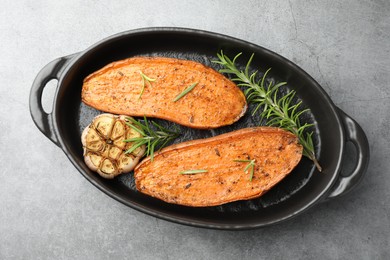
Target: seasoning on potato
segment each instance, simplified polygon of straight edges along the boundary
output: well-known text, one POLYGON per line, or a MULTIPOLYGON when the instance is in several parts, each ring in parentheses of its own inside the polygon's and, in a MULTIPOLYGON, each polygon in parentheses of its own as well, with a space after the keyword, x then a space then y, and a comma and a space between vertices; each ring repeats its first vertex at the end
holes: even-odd
POLYGON ((297 136, 280 128, 268 127, 254 127, 242 129, 206 139, 193 140, 169 146, 154 155, 153 162, 149 157, 144 159, 134 170, 134 175, 137 189, 141 192, 169 203, 198 207, 215 206, 234 201, 252 199, 260 196, 273 187, 292 171, 302 158, 302 147, 298 142, 297 136))
POLYGON ((84 79, 82 90, 82 101, 86 104, 99 110, 111 113, 140 117, 144 116, 163 119, 193 128, 204 129, 210 129, 232 124, 240 119, 246 111, 247 107, 245 96, 236 84, 215 70, 200 63, 193 61, 162 57, 134 57, 112 63, 93 73, 84 79))

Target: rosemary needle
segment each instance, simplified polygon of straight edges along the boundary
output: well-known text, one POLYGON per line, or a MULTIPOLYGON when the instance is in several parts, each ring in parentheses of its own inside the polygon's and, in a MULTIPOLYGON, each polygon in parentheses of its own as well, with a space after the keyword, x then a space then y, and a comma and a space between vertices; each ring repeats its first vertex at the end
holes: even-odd
POLYGON ((140 70, 139 72, 142 78, 142 88, 138 98, 139 100, 144 92, 146 84, 146 81, 151 87, 151 82, 154 82, 156 79, 151 78, 147 76, 143 73, 140 70))
POLYGON ((171 130, 164 127, 160 125, 153 121, 148 121, 146 117, 144 117, 143 123, 132 118, 128 116, 126 123, 127 125, 140 134, 140 137, 137 137, 124 140, 124 142, 131 142, 134 144, 124 153, 130 153, 143 145, 147 146, 146 147, 146 156, 150 156, 152 162, 154 158, 154 153, 159 150, 171 141, 175 139, 181 134, 176 130, 171 130))
POLYGON ((177 95, 173 101, 174 102, 178 101, 180 99, 191 91, 198 83, 197 81, 196 83, 194 83, 188 87, 182 92, 178 95, 177 95))
POLYGON ((250 171, 250 181, 252 181, 254 173, 255 163, 255 159, 249 160, 245 160, 237 159, 232 161, 237 162, 246 162, 248 163, 244 170, 244 172, 248 172, 249 169, 250 171))
POLYGON ((191 170, 181 171, 180 174, 190 174, 205 173, 209 171, 202 169, 198 169, 200 170, 191 170))

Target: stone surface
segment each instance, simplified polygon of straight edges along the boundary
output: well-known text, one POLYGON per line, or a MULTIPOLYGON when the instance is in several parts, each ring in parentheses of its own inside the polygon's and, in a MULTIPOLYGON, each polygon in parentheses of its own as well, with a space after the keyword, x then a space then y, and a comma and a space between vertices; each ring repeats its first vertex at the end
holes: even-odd
MULTIPOLYGON (((386 0, 310 1, 124 1, 99 1, 85 0, 50 1, 44 0, 26 1, 2 0, 0 15, 1 46, 0 53, 0 145, 0 259, 264 259, 390 259, 390 132, 390 15, 390 2, 386 0), (149 26, 171 26, 195 28, 231 35, 268 48, 295 62, 318 81, 338 106, 358 122, 367 134, 371 149, 371 161, 364 180, 349 194, 320 204, 306 213, 288 222, 262 229, 238 232, 209 230, 179 225, 151 217, 120 204, 98 190, 80 175, 61 150, 39 132, 32 121, 29 112, 29 92, 34 78, 42 67, 55 58, 81 51, 103 38, 122 31, 149 26)), ((44 93, 43 104, 49 112, 56 84, 51 84, 44 93)))

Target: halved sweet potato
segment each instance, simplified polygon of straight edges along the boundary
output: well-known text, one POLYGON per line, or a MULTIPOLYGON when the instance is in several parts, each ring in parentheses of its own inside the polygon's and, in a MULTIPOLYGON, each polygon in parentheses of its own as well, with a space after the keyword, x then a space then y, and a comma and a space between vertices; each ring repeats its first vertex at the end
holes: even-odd
POLYGON ((98 71, 85 78, 82 89, 82 102, 99 110, 107 112, 132 116, 145 116, 165 119, 188 127, 204 129, 215 128, 234 123, 245 113, 247 106, 245 97, 241 90, 231 81, 213 69, 202 64, 193 61, 159 57, 136 57, 111 63, 98 71), (186 89, 196 83, 196 85, 190 92, 175 102, 175 98, 186 89))
POLYGON ((136 166, 134 175, 137 189, 141 192, 165 201, 171 203, 196 207, 213 206, 239 200, 244 200, 259 197, 290 173, 299 162, 302 156, 302 147, 298 142, 298 138, 289 132, 274 127, 254 127, 240 130, 201 140, 195 140, 173 145, 165 148, 155 155, 153 162, 148 157, 136 166), (253 170, 252 178, 252 167, 248 162, 252 160, 253 170), (190 175, 193 170, 201 172, 190 175))

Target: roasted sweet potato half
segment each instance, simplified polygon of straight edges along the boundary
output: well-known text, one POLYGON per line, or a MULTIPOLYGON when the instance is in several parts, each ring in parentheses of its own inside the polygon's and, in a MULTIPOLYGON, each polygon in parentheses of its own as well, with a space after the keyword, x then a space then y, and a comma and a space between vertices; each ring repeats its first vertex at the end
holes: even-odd
POLYGON ((259 197, 284 178, 287 174, 291 172, 301 159, 302 155, 302 147, 298 142, 298 138, 289 132, 274 127, 256 127, 247 128, 202 140, 194 140, 170 146, 165 148, 155 155, 153 161, 149 158, 144 159, 141 163, 136 166, 134 175, 137 189, 143 193, 170 203, 196 207, 214 206, 239 200, 245 200, 259 197))
POLYGON ((82 89, 82 101, 86 104, 99 110, 116 114, 152 117, 164 119, 189 127, 203 129, 209 129, 232 124, 238 120, 246 111, 247 105, 245 97, 241 90, 231 81, 213 69, 202 64, 193 61, 159 57, 136 57, 111 63, 85 78, 82 89), (194 87, 190 91, 180 97, 190 86, 194 87))

